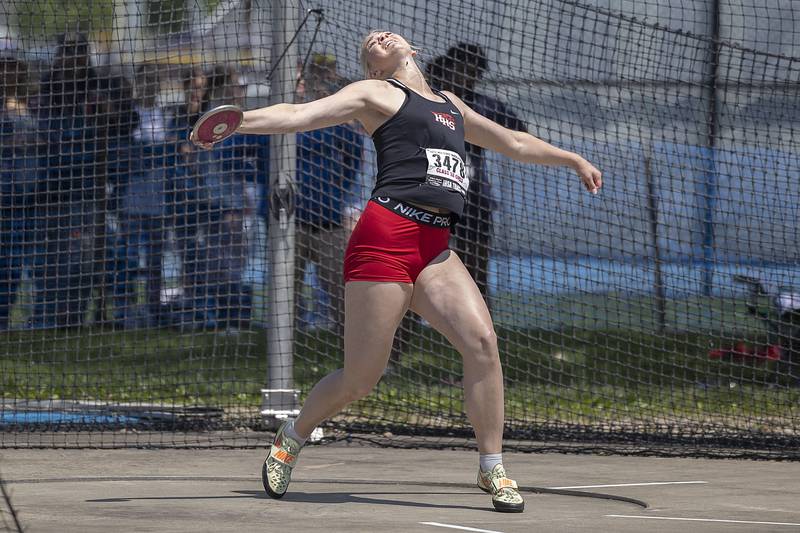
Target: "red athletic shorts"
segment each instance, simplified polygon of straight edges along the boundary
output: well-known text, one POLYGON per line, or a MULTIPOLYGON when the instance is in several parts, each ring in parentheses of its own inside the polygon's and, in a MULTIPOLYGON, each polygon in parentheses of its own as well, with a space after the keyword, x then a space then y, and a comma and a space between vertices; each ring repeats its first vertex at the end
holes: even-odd
POLYGON ((351 235, 344 258, 344 281, 368 281, 414 283, 420 273, 435 257, 448 248, 451 221, 450 216, 427 211, 389 198, 378 197, 369 201, 351 235))

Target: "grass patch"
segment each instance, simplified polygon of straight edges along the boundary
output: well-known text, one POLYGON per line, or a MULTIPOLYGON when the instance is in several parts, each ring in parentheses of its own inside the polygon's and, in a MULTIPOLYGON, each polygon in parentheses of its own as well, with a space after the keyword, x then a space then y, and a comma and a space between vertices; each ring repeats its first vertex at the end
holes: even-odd
MULTIPOLYGON (((708 349, 725 343, 727 336, 687 333, 662 335, 629 331, 550 331, 523 329, 498 329, 505 374, 507 415, 511 424, 562 423, 613 427, 691 424, 717 424, 744 429, 781 431, 797 423, 800 393, 769 364, 709 360, 708 349)), ((256 409, 260 404, 260 390, 267 382, 266 332, 243 332, 234 336, 211 332, 180 333, 170 330, 119 332, 86 328, 72 331, 14 331, 0 335, 0 384, 4 398, 40 400, 61 399, 151 403, 186 406, 213 406, 228 409, 256 409)), ((352 415, 409 424, 447 427, 464 418, 460 357, 436 332, 416 323, 408 350, 382 381, 375 394, 350 408, 352 415)), ((327 330, 299 332, 295 339, 294 373, 296 384, 305 393, 320 378, 343 364, 339 338, 327 330)))

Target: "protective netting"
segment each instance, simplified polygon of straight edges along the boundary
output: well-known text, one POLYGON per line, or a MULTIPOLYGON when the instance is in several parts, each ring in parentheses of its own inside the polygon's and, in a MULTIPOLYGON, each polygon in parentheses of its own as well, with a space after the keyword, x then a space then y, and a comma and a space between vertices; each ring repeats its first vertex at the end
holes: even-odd
MULTIPOLYGON (((355 123, 294 135, 294 197, 273 194, 280 165, 267 137, 237 135, 208 153, 186 143, 186 132, 201 113, 222 102, 250 107, 320 98, 361 77, 357 46, 369 29, 386 28, 408 37, 432 86, 451 91, 492 120, 582 154, 604 172, 605 187, 597 197, 585 193, 571 171, 522 165, 477 147, 467 150, 472 186, 465 219, 450 240, 489 302, 500 344, 506 387, 506 436, 520 449, 613 449, 626 452, 797 457, 800 395, 798 198, 799 16, 791 1, 765 5, 755 0, 678 2, 464 1, 370 3, 346 0, 301 3, 288 38, 294 47, 272 46, 280 20, 266 1, 8 0, 0 9, 2 73, 2 241, 0 250, 1 442, 3 446, 252 445, 267 442, 259 407, 276 360, 267 327, 277 314, 293 325, 291 384, 305 394, 319 378, 342 365, 343 288, 340 269, 347 239, 375 181, 375 155, 370 137, 355 123), (290 298, 269 290, 270 274, 288 265, 294 273, 290 298), (294 250, 268 251, 269 235, 286 229, 293 226, 294 250), (282 63, 297 73, 292 92, 281 93, 272 81, 282 63)), ((326 426, 335 436, 358 430, 393 445, 468 445, 471 431, 463 411, 460 356, 424 320, 409 314, 398 332, 385 376, 372 395, 349 407, 326 426)))
POLYGON ((0 523, 1 531, 12 531, 16 533, 23 533, 23 530, 17 509, 14 504, 12 498, 11 490, 4 479, 0 469, 0 523))

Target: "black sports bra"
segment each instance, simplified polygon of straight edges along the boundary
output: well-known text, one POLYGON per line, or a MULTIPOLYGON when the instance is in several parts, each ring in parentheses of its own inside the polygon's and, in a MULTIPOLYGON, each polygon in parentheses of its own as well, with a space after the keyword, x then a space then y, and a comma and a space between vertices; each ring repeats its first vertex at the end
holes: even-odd
POLYGON ((449 210, 456 221, 462 214, 469 184, 464 164, 465 159, 464 122, 459 110, 443 93, 436 92, 445 102, 436 102, 423 97, 395 79, 386 80, 407 93, 404 102, 398 111, 372 134, 377 154, 378 174, 372 196, 390 197, 395 199, 449 210))

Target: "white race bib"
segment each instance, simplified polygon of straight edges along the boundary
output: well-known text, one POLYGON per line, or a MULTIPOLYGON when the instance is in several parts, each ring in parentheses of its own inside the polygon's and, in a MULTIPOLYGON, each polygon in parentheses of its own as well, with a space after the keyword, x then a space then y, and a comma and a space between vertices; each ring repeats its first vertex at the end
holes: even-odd
POLYGON ((466 196, 469 185, 469 180, 466 176, 466 171, 464 163, 458 153, 449 150, 425 148, 428 164, 426 182, 431 185, 438 186, 454 190, 465 196, 466 196))

